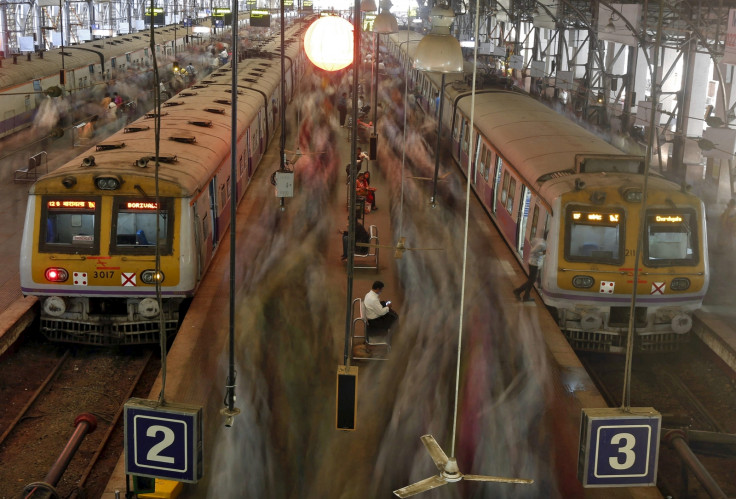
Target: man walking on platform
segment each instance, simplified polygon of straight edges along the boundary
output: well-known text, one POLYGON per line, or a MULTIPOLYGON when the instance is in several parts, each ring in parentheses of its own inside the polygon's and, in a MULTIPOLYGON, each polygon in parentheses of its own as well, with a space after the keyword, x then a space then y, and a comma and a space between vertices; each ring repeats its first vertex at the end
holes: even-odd
POLYGON ((520 287, 516 288, 513 292, 517 299, 521 300, 521 294, 524 293, 523 301, 534 301, 530 296, 531 291, 537 278, 539 268, 541 267, 546 251, 546 233, 545 238, 541 239, 538 238, 534 240, 528 259, 529 271, 528 279, 520 287))
POLYGON ((337 103, 337 108, 339 112, 339 117, 340 127, 344 127, 347 114, 347 94, 343 92, 337 103))

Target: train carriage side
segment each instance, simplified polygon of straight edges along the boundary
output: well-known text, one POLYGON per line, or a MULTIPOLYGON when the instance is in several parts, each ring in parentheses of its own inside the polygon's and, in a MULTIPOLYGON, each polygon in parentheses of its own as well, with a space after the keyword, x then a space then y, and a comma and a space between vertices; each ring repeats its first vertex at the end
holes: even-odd
POLYGON ((633 289, 632 276, 636 238, 640 230, 639 220, 645 220, 647 230, 640 265, 636 318, 638 348, 645 350, 668 350, 685 340, 691 325, 690 313, 701 305, 708 282, 708 267, 702 202, 672 183, 657 177, 651 177, 646 213, 642 213, 638 204, 643 186, 641 158, 624 155, 614 147, 525 95, 503 91, 485 91, 476 95, 475 122, 479 137, 471 147, 468 132, 471 99, 451 87, 447 98, 457 102, 453 118, 453 155, 467 173, 468 153, 471 157, 471 184, 508 243, 525 266, 532 240, 548 231, 548 251, 541 274, 539 289, 544 302, 556 311, 562 328, 576 348, 619 352, 625 344, 625 331, 628 324, 628 307, 633 289), (594 241, 578 243, 583 234, 596 232, 588 224, 576 225, 572 216, 605 218, 599 229, 622 246, 613 256, 601 256, 609 249, 593 248, 594 241), (614 218, 619 224, 614 232, 614 218))
MULTIPOLYGON (((20 268, 22 292, 40 296, 42 304, 41 324, 43 333, 52 340, 99 344, 158 342, 158 315, 163 312, 168 334, 176 330, 180 304, 193 295, 229 223, 230 183, 230 115, 227 70, 212 82, 168 100, 162 109, 159 177, 160 201, 156 202, 154 178, 155 162, 154 121, 150 113, 35 183, 29 195, 20 268), (154 254, 157 225, 161 252, 161 273, 156 275, 154 254), (160 279, 164 301, 161 311, 155 299, 155 279, 160 279)), ((264 97, 245 90, 239 97, 237 154, 242 157, 248 154, 245 138, 265 113, 264 97)), ((273 93, 274 78, 262 78, 263 94, 273 93)))
MULTIPOLYGON (((39 105, 47 98, 41 93, 57 85, 63 87, 67 93, 78 94, 77 98, 84 99, 89 97, 86 92, 94 90, 96 85, 125 74, 131 69, 140 72, 150 71, 153 53, 150 49, 150 34, 147 30, 126 35, 88 41, 64 47, 64 53, 58 48, 34 54, 5 59, 0 74, 0 96, 3 102, 3 111, 0 117, 0 138, 32 125, 39 105), (65 81, 63 85, 60 76, 63 69, 65 81)), ((159 58, 159 69, 165 70, 171 67, 173 59, 173 45, 180 47, 188 30, 181 28, 164 27, 155 29, 156 43, 155 53, 159 58)))

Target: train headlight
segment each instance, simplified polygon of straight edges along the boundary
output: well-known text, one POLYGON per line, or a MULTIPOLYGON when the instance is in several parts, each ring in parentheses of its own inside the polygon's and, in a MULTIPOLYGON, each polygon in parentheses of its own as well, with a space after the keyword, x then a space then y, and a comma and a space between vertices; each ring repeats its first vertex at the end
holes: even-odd
POLYGON ((54 282, 65 282, 68 278, 68 273, 65 269, 61 268, 51 267, 53 268, 47 268, 45 272, 45 277, 47 281, 54 282))
POLYGON ((627 188, 622 191, 622 196, 626 202, 635 203, 640 203, 642 200, 643 193, 640 189, 636 188, 627 188))
POLYGON ((688 278, 680 277, 672 280, 670 285, 670 289, 674 291, 682 291, 687 290, 690 286, 690 281, 688 278))
POLYGON ((594 278, 589 276, 581 275, 573 277, 572 282, 573 286, 577 288, 589 288, 593 286, 594 282, 594 278))
POLYGON ((105 190, 116 190, 120 188, 122 182, 120 178, 116 176, 102 176, 95 179, 95 184, 98 189, 105 190))
POLYGON ((63 315, 66 311, 66 303, 63 297, 55 296, 51 296, 46 298, 43 302, 43 309, 46 314, 55 317, 59 317, 63 315))
POLYGON ((148 284, 154 284, 158 281, 159 282, 163 282, 165 277, 163 272, 152 269, 148 269, 141 272, 140 276, 143 283, 148 284))

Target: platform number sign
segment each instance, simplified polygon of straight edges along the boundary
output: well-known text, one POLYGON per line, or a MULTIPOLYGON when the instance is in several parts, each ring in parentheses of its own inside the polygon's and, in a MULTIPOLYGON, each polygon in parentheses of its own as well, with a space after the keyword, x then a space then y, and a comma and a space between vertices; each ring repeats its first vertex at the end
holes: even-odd
POLYGON ((202 410, 200 406, 172 403, 168 403, 164 406, 159 406, 156 401, 132 398, 125 405, 125 461, 127 474, 195 483, 202 478, 203 465, 202 460, 203 449, 202 444, 202 410))
POLYGON ((656 480, 661 422, 661 415, 652 408, 631 408, 626 411, 620 408, 602 408, 598 409, 583 409, 581 421, 579 458, 578 463, 578 477, 584 487, 604 487, 656 485, 656 480))

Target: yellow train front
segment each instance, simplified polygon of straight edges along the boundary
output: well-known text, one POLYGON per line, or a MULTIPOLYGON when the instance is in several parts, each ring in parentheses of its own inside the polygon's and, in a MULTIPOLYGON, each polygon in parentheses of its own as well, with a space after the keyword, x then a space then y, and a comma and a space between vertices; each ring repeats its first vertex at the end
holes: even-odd
MULTIPOLYGON (((297 42, 287 46, 286 102, 281 103, 281 66, 272 61, 280 42, 271 41, 261 47, 263 57, 250 57, 238 64, 238 96, 235 162, 232 157, 232 65, 221 67, 197 84, 163 104, 161 113, 149 113, 98 143, 94 147, 38 180, 29 192, 21 250, 20 279, 23 294, 39 296, 41 332, 50 340, 101 345, 158 343, 162 329, 169 336, 175 332, 185 305, 194 295, 229 227, 231 203, 241 202, 274 134, 273 106, 286 105, 293 96, 303 65, 297 42), (153 120, 160 116, 160 134, 153 120), (160 282, 161 300, 156 292, 160 282)), ((289 42, 296 41, 303 27, 294 24, 286 31, 289 42)))
POLYGON ((644 176, 611 174, 607 176, 580 174, 573 179, 573 189, 562 189, 554 203, 549 242, 542 273, 540 291, 546 305, 554 308, 561 327, 574 347, 585 350, 620 352, 625 349, 637 261, 636 307, 633 321, 635 348, 645 351, 664 351, 676 349, 686 338, 692 326, 691 313, 701 306, 708 284, 708 258, 703 204, 697 197, 677 189, 670 181, 656 177, 649 178, 645 210, 641 204, 644 186, 644 176))
POLYGON ((49 339, 92 344, 122 344, 155 343, 159 337, 159 312, 163 313, 167 335, 176 332, 182 302, 193 294, 198 282, 194 237, 185 220, 191 211, 178 183, 161 180, 159 201, 148 192, 141 194, 142 186, 150 191, 151 182, 149 176, 109 175, 90 167, 88 172, 77 172, 73 175, 53 176, 37 183, 29 196, 27 218, 37 230, 24 232, 23 253, 21 260, 22 289, 25 294, 41 295, 41 330, 49 339), (163 311, 159 306, 156 294, 156 279, 161 283, 163 311), (156 237, 159 241, 160 272, 156 272, 156 237))

